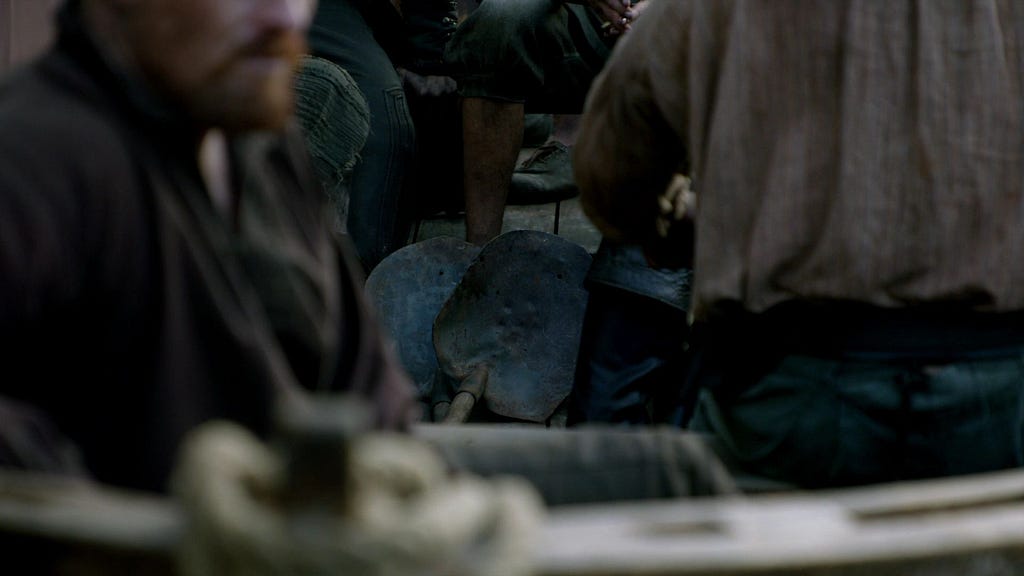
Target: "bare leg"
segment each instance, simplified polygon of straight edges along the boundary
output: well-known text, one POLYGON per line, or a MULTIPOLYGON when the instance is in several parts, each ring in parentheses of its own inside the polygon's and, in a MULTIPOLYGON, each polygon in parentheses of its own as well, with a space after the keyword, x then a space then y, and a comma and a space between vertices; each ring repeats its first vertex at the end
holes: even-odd
POLYGON ((462 104, 464 151, 464 179, 466 214, 467 242, 481 245, 500 234, 505 206, 512 174, 522 142, 525 111, 523 104, 476 98, 466 98, 462 104))

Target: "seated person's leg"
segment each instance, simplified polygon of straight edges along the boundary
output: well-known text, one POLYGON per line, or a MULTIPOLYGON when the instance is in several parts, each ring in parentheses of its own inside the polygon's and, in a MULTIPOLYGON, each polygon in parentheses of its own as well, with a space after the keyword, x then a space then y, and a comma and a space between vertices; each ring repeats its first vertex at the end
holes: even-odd
POLYGON ((522 140, 524 108, 522 103, 512 103, 480 98, 466 98, 463 103, 464 186, 466 214, 467 241, 481 246, 500 234, 509 184, 522 140))
POLYGON ((458 29, 448 47, 446 58, 458 76, 461 94, 465 99, 463 108, 466 176, 467 239, 475 243, 483 243, 500 233, 502 215, 517 154, 521 144, 523 115, 526 109, 557 112, 579 112, 590 84, 604 63, 608 49, 596 31, 597 17, 578 6, 569 7, 546 0, 508 0, 500 2, 484 2, 458 29))
POLYGON ((414 199, 406 197, 410 189, 407 176, 412 165, 415 145, 415 135, 400 78, 388 56, 375 39, 371 28, 358 8, 347 0, 321 3, 310 34, 310 46, 315 55, 334 61, 348 71, 363 92, 371 112, 370 132, 352 176, 347 225, 365 267, 372 268, 383 258, 407 242, 415 208, 414 199))
POLYGON ((690 269, 656 269, 647 265, 642 249, 636 245, 622 245, 603 241, 595 257, 588 276, 589 299, 583 326, 574 387, 569 403, 569 426, 591 421, 630 424, 648 424, 659 420, 675 401, 684 376, 683 345, 689 332, 687 319, 691 273, 690 269))

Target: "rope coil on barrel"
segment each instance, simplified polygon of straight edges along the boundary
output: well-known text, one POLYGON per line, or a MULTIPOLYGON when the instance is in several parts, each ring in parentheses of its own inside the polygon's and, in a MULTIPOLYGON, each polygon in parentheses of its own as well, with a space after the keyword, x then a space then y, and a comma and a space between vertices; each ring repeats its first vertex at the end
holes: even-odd
POLYGON ((531 573, 532 535, 537 532, 543 511, 538 495, 523 482, 512 479, 483 480, 470 476, 450 476, 442 460, 426 445, 410 437, 393 434, 369 434, 353 439, 347 454, 349 475, 345 491, 314 501, 286 495, 287 469, 283 459, 245 430, 233 424, 220 422, 204 425, 186 441, 174 480, 174 489, 185 511, 187 526, 179 557, 181 573, 190 576, 216 575, 347 574, 391 576, 418 574, 524 576, 531 573))

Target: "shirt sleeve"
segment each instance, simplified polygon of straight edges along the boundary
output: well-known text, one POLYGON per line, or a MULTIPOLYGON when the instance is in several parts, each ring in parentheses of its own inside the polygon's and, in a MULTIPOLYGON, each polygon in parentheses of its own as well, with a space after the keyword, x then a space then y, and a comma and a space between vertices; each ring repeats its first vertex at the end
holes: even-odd
POLYGON ((688 160, 684 144, 690 76, 686 66, 690 36, 690 3, 685 0, 644 0, 652 3, 618 44, 605 68, 596 81, 589 95, 574 152, 575 173, 585 211, 605 236, 616 240, 642 243, 654 235, 658 196, 663 192, 673 174, 684 170, 688 160))

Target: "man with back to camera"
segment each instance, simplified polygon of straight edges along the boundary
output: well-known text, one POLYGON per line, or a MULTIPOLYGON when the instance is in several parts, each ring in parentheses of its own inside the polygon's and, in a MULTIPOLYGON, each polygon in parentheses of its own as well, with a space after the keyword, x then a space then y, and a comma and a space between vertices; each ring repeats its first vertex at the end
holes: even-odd
POLYGON ((664 214, 658 200, 674 172, 688 165, 696 195, 694 274, 695 356, 700 363, 691 382, 703 388, 693 427, 713 432, 733 458, 757 473, 807 486, 856 484, 1008 468, 1024 464, 1024 262, 1018 253, 1024 238, 1024 8, 1012 1, 829 2, 671 0, 655 3, 622 42, 590 96, 574 158, 585 209, 607 236, 643 243, 662 255, 672 251, 654 231, 664 214))
POLYGON ((316 0, 69 0, 61 11, 58 43, 43 59, 5 79, 0 89, 0 350, 6 374, 0 382, 0 463, 42 470, 84 472, 106 483, 162 491, 181 437, 196 425, 214 418, 229 418, 265 435, 271 428, 274 406, 307 390, 358 392, 373 402, 379 427, 403 427, 411 418, 412 397, 407 380, 393 361, 367 311, 351 261, 331 237, 323 199, 296 132, 290 127, 293 69, 305 48, 304 37, 316 0))

